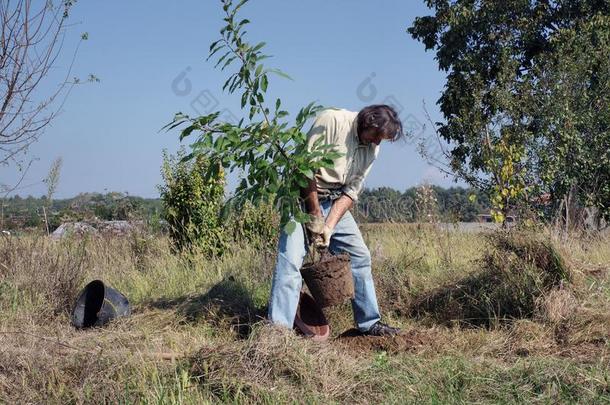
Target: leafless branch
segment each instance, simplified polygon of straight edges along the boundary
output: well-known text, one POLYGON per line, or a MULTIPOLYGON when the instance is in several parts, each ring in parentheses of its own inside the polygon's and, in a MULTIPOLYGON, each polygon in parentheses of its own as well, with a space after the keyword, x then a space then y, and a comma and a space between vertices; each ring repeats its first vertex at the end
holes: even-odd
POLYGON ((52 89, 45 92, 42 85, 56 66, 64 45, 67 13, 74 1, 58 0, 47 0, 43 2, 28 0, 0 1, 0 165, 15 163, 17 158, 23 154, 31 144, 41 136, 45 129, 60 112, 66 98, 75 82, 69 80, 78 49, 83 39, 79 41, 70 64, 66 69, 66 74, 56 86, 47 86, 52 89))

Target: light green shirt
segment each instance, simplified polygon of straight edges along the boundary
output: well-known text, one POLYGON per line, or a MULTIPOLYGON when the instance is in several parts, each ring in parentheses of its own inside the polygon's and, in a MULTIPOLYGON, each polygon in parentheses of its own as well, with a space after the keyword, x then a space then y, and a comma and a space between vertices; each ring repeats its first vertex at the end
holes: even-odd
POLYGON ((364 181, 370 170, 373 162, 377 157, 379 150, 379 146, 372 143, 368 145, 360 144, 357 131, 357 112, 353 112, 343 109, 326 109, 318 114, 307 136, 309 149, 319 137, 324 139, 323 144, 333 145, 335 150, 343 155, 335 160, 332 168, 320 168, 316 175, 318 193, 321 197, 337 193, 345 194, 355 202, 364 185, 364 181))

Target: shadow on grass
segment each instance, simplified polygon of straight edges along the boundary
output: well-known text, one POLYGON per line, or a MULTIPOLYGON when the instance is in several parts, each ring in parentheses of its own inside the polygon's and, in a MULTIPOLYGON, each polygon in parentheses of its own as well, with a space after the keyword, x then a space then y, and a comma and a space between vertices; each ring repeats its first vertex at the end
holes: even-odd
POLYGON ((174 309, 183 316, 186 322, 195 323, 205 321, 216 327, 230 327, 239 337, 244 338, 249 336, 253 324, 265 318, 267 307, 256 307, 252 299, 250 291, 239 281, 232 277, 228 277, 215 285, 205 294, 197 295, 189 295, 173 299, 161 299, 147 303, 151 307, 161 309, 174 309))

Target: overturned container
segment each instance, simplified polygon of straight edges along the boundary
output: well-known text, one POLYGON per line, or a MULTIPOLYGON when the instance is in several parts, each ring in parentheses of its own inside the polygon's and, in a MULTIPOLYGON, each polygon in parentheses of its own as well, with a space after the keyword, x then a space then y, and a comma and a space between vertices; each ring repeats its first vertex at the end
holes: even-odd
POLYGON ((105 285, 101 280, 94 280, 85 286, 78 297, 72 312, 72 324, 77 328, 85 328, 102 326, 113 319, 130 315, 131 311, 130 305, 128 300, 125 296, 115 289, 105 285))
POLYGON ((354 289, 353 276, 351 270, 351 264, 349 255, 345 253, 334 255, 325 250, 321 255, 319 260, 305 265, 301 268, 301 273, 309 290, 320 307, 324 308, 341 304, 347 300, 354 298, 354 289))

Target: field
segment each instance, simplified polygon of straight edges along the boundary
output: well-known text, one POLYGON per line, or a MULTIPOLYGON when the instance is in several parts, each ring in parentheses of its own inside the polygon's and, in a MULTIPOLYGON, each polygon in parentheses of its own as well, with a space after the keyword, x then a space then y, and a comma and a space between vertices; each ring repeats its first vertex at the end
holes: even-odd
POLYGON ((352 328, 350 305, 329 310, 333 339, 322 344, 306 340, 287 330, 270 327, 264 320, 275 253, 241 245, 221 259, 209 260, 196 255, 172 256, 167 238, 140 233, 124 238, 51 241, 43 237, 3 237, 0 241, 0 403, 283 403, 610 403, 610 237, 592 236, 553 238, 546 230, 509 236, 457 231, 432 226, 387 224, 363 226, 363 233, 371 251, 379 302, 386 321, 403 327, 405 334, 397 338, 370 338, 338 336, 352 328), (75 296, 86 282, 98 277, 128 296, 134 307, 133 315, 102 328, 78 331, 70 326, 69 314, 75 296))

